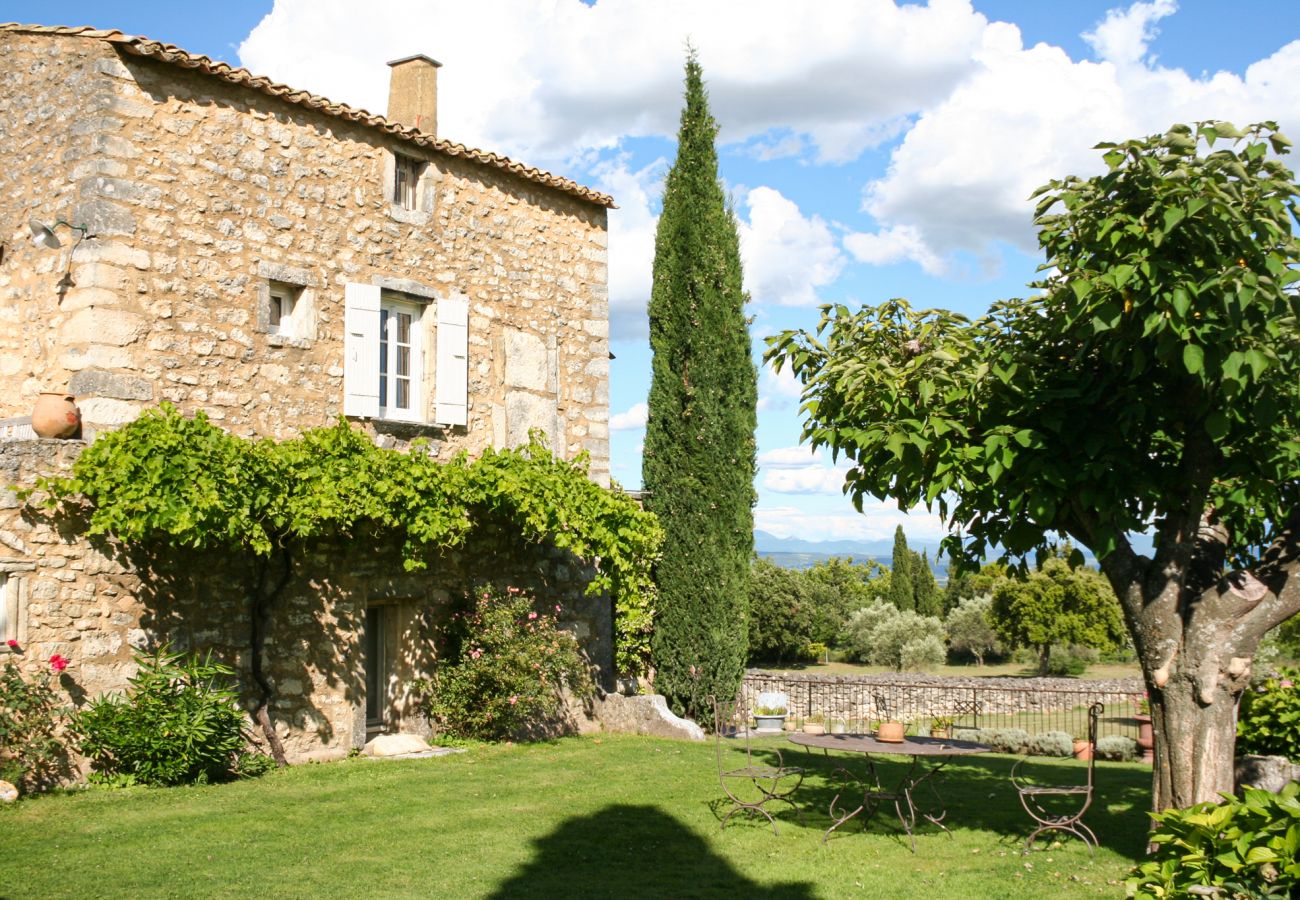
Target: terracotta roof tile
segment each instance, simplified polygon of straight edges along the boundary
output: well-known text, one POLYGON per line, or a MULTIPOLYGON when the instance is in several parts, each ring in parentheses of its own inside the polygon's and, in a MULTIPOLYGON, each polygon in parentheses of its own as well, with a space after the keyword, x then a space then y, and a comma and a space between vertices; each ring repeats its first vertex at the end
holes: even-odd
POLYGON ((614 208, 613 198, 573 181, 515 161, 503 156, 453 143, 389 121, 385 117, 281 84, 203 55, 192 54, 176 46, 113 30, 102 30, 89 27, 48 26, 0 22, 0 31, 29 34, 45 34, 87 37, 113 42, 129 53, 158 60, 184 68, 193 69, 236 85, 244 86, 323 113, 374 128, 447 156, 460 157, 509 172, 529 181, 540 184, 604 207, 614 208))

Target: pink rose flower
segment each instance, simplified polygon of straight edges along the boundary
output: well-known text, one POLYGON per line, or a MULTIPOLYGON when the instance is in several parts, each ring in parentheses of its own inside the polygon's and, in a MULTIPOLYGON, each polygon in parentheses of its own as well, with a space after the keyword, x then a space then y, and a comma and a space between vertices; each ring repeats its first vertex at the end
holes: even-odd
POLYGON ((16 639, 10 639, 6 641, 7 646, 12 650, 18 650, 20 645, 16 639))
POLYGON ((516 704, 518 699, 517 695, 513 695, 509 698, 509 702, 512 706, 516 704))
POLYGON ((56 653, 51 656, 49 660, 49 665, 54 672, 59 673, 65 670, 69 664, 69 660, 61 655, 56 653))
POLYGON ((537 619, 538 615, 534 610, 528 614, 528 620, 533 620, 537 619))

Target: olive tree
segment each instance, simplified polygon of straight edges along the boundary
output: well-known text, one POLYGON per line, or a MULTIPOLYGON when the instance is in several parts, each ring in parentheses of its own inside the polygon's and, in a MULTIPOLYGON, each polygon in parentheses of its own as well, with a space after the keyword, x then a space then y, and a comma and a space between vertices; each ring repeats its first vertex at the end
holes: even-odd
POLYGON ((956 565, 974 567, 993 550, 1019 563, 1063 534, 1094 553, 1120 601, 1149 689, 1156 738, 1155 809, 1212 800, 1232 786, 1234 704, 1249 679, 1253 655, 1263 634, 1300 610, 1300 312, 1295 175, 1278 160, 1290 145, 1271 122, 1239 131, 1227 122, 1207 122, 1100 148, 1109 171, 1096 177, 1059 179, 1040 189, 1035 221, 1046 257, 1037 295, 999 303, 975 322, 946 311, 916 311, 900 300, 854 312, 842 306, 826 307, 816 333, 788 332, 772 337, 768 358, 791 366, 803 385, 804 437, 853 459, 846 486, 857 504, 868 496, 936 506, 953 527, 944 548, 956 565), (1152 555, 1138 552, 1129 536, 1145 529, 1155 533, 1152 555))

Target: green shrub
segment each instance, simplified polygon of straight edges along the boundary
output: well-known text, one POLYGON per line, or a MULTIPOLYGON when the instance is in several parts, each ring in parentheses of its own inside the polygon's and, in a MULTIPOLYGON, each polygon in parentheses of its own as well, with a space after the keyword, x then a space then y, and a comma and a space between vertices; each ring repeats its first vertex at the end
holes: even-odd
POLYGON ((853 613, 846 628, 848 643, 855 657, 870 664, 886 666, 896 670, 921 668, 943 664, 946 654, 943 640, 945 633, 942 622, 937 618, 919 615, 912 610, 900 611, 889 603, 875 601, 853 613))
POLYGON ((1101 657, 1097 649, 1076 645, 1064 646, 1054 645, 1050 651, 1045 674, 1054 677, 1077 677, 1083 675, 1090 665, 1096 664, 1101 657))
POLYGON ((1134 760, 1138 757, 1139 749, 1136 741, 1129 737, 1120 735, 1113 735, 1099 738, 1096 743, 1095 750, 1096 754, 1099 759, 1115 761, 1125 761, 1134 760))
MULTIPOLYGON (((51 682, 53 672, 46 670, 29 682, 15 664, 7 661, 0 676, 0 780, 8 781, 27 793, 51 785, 67 768, 66 748, 55 734, 66 713, 51 682)), ((63 659, 56 654, 50 663, 54 671, 61 671, 61 666, 55 661, 63 659)))
POLYGON ((263 776, 277 767, 274 758, 267 754, 251 751, 245 751, 238 754, 232 767, 232 774, 240 778, 253 778, 263 776))
POLYGON ((1029 738, 1026 747, 1026 752, 1031 755, 1058 757, 1072 756, 1073 750, 1073 737, 1068 733, 1061 731, 1053 731, 1036 734, 1029 738))
POLYGON ((1017 754, 1024 754, 1029 746, 1030 737, 1027 731, 1017 728, 1007 728, 1003 729, 977 729, 971 739, 979 743, 992 747, 995 751, 1017 754))
POLYGON ((564 687, 580 698, 591 691, 590 674, 574 636, 558 627, 555 614, 561 609, 543 610, 532 597, 511 586, 503 592, 488 588, 476 591, 470 609, 454 613, 438 638, 443 660, 432 677, 417 685, 424 695, 427 712, 441 730, 458 737, 497 740, 517 737, 530 730, 551 724, 562 710, 564 687))
POLYGON ((170 653, 165 647, 152 654, 137 654, 138 673, 129 680, 125 694, 100 696, 72 718, 72 731, 77 735, 81 752, 89 758, 94 769, 111 781, 116 776, 129 776, 129 781, 152 785, 171 785, 215 780, 230 774, 237 754, 245 745, 244 718, 230 684, 234 670, 210 660, 170 653))
POLYGON ((1294 762, 1300 762, 1300 687, 1296 686, 1300 678, 1300 671, 1285 668, 1280 675, 1266 678, 1243 693, 1238 715, 1237 738, 1237 753, 1242 754, 1285 755, 1294 762))
POLYGON ((828 657, 829 649, 825 643, 819 642, 811 642, 804 648, 803 655, 804 661, 813 662, 819 662, 828 657))
POLYGON ((1201 803, 1188 808, 1151 814, 1157 825, 1150 839, 1155 848, 1149 859, 1135 868, 1126 882, 1130 896, 1142 898, 1186 897, 1200 887, 1217 887, 1221 897, 1290 898, 1300 886, 1300 784, 1292 782, 1279 794, 1247 787, 1241 799, 1225 795, 1224 803, 1201 803))

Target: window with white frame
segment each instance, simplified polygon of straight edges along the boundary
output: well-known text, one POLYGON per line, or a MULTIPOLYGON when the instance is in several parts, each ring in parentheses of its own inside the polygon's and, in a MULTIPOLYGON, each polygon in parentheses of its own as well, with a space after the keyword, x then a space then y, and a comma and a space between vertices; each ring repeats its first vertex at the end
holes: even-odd
POLYGON ((290 337, 300 337, 297 312, 299 312, 298 303, 302 292, 300 287, 276 282, 272 282, 268 288, 268 300, 267 319, 269 333, 290 337))
POLYGON ((467 302, 463 297, 442 298, 430 303, 372 285, 350 284, 345 286, 344 415, 446 425, 466 425, 467 414, 467 302), (425 352, 429 332, 436 331, 432 360, 425 352), (431 385, 433 403, 427 402, 431 385))
POLYGON ((378 391, 380 418, 417 421, 421 419, 420 389, 423 376, 422 353, 420 330, 422 307, 381 294, 379 338, 378 391))

